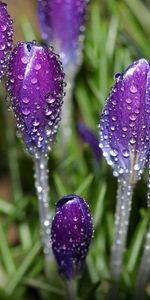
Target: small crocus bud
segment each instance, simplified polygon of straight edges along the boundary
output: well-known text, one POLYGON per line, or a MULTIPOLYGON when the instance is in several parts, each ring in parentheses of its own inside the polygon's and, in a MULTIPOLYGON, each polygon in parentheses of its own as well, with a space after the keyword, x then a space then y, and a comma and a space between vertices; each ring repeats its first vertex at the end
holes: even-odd
POLYGON ((13 51, 10 59, 7 85, 10 96, 10 101, 16 117, 18 129, 22 136, 28 151, 32 154, 46 154, 51 145, 53 144, 59 121, 62 103, 64 81, 64 74, 62 70, 62 67, 57 55, 50 49, 41 46, 34 42, 25 43, 20 42, 13 51))
POLYGON ((13 34, 12 21, 7 11, 7 7, 6 4, 5 4, 0 1, 0 81, 5 74, 7 68, 7 64, 8 56, 10 53, 12 46, 13 41, 12 40, 13 34))
POLYGON ((115 176, 121 175, 127 178, 127 175, 130 183, 135 183, 139 178, 143 171, 145 165, 149 144, 149 140, 147 132, 146 114, 145 105, 150 67, 148 62, 144 59, 140 59, 128 67, 123 74, 116 74, 115 78, 116 82, 111 91, 108 99, 102 113, 100 133, 100 147, 102 148, 103 154, 106 158, 109 165, 113 167, 115 176))
POLYGON ((47 0, 38 0, 38 11, 40 23, 41 30, 43 39, 49 44, 53 45, 55 50, 59 53, 63 61, 64 66, 72 64, 79 64, 81 59, 81 51, 82 45, 86 11, 87 4, 87 0, 61 0, 57 1, 47 0))
POLYGON ((99 147, 98 139, 95 135, 88 127, 83 124, 84 123, 79 122, 77 125, 78 131, 83 141, 84 142, 86 143, 91 147, 95 160, 99 161, 102 155, 102 152, 100 148, 99 147))
POLYGON ((92 236, 93 230, 92 219, 87 205, 85 201, 80 197, 76 195, 68 195, 59 200, 56 206, 56 213, 53 220, 51 232, 52 248, 58 265, 59 271, 67 280, 70 280, 82 271, 84 266, 86 256, 88 252, 92 236))

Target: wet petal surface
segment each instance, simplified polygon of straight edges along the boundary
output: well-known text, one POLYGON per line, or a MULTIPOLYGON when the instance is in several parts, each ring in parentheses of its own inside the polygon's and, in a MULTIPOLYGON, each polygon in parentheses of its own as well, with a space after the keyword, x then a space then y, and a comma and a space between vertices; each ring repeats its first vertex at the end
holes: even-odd
POLYGON ((52 225, 51 237, 52 241, 52 247, 58 266, 60 273, 67 279, 71 279, 80 272, 81 272, 84 266, 85 260, 90 244, 92 236, 92 219, 88 207, 86 203, 83 199, 76 195, 68 195, 59 200, 56 207, 56 213, 53 220, 52 225))
POLYGON ((40 46, 35 42, 31 42, 29 43, 19 43, 14 50, 10 60, 7 86, 10 96, 10 101, 16 117, 18 129, 22 136, 29 152, 33 154, 46 153, 49 147, 53 144, 58 125, 60 118, 60 114, 62 103, 64 81, 64 74, 60 63, 57 56, 52 51, 45 47, 40 46))
POLYGON ((0 1, 0 79, 4 76, 7 68, 8 56, 10 53, 12 47, 13 39, 12 41, 13 35, 12 21, 7 11, 7 7, 6 4, 5 4, 0 1))
POLYGON ((116 82, 111 91, 108 99, 102 113, 100 128, 100 146, 103 150, 103 154, 106 158, 108 163, 113 167, 115 176, 122 174, 126 176, 126 174, 130 174, 130 181, 136 181, 142 172, 145 164, 149 142, 147 131, 145 99, 147 90, 147 83, 149 72, 149 65, 147 61, 143 59, 140 59, 128 67, 123 74, 116 74, 115 78, 116 82))

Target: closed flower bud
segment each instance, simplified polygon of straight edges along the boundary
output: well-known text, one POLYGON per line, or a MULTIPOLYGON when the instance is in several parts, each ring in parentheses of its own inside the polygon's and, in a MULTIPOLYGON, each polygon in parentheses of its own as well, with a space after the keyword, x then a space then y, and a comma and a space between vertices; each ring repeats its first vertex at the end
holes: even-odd
POLYGON ((8 56, 10 53, 12 46, 13 40, 12 42, 13 30, 12 25, 12 21, 7 11, 7 7, 6 4, 5 4, 0 1, 0 81, 3 75, 4 76, 6 71, 7 65, 8 56))
POLYGON ((54 0, 56 1, 48 0, 38 0, 38 11, 41 29, 43 39, 49 44, 53 45, 56 51, 60 54, 62 59, 65 66, 77 64, 81 61, 81 51, 83 38, 83 34, 85 22, 86 9, 87 5, 87 0, 54 0))
POLYGON ((115 176, 121 175, 129 178, 129 183, 135 183, 139 178, 143 171, 146 161, 149 144, 149 140, 147 132, 146 111, 146 97, 148 90, 148 86, 150 67, 148 62, 144 59, 140 59, 128 67, 123 74, 116 74, 115 78, 116 82, 111 91, 108 99, 102 113, 100 128, 100 147, 102 148, 103 154, 106 158, 107 162, 113 167, 115 176))
POLYGON ((56 213, 53 220, 52 225, 51 233, 52 247, 58 266, 60 272, 68 281, 74 277, 82 271, 85 263, 85 259, 88 252, 92 236, 93 229, 92 220, 88 207, 86 203, 83 199, 76 195, 68 195, 59 200, 56 206, 56 213))
POLYGON ((22 42, 17 45, 12 54, 9 64, 8 80, 7 85, 10 96, 10 102, 15 114, 18 130, 22 136, 28 151, 34 155, 43 154, 47 153, 54 141, 55 136, 60 118, 60 115, 62 103, 64 81, 64 74, 62 70, 61 64, 54 52, 46 47, 42 47, 35 42, 24 43, 22 42))

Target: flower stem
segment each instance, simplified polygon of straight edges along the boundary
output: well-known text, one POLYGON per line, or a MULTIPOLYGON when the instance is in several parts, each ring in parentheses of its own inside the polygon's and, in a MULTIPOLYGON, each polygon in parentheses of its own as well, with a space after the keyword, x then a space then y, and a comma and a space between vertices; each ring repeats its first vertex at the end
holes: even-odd
MULTIPOLYGON (((150 275, 150 223, 149 225, 148 231, 147 233, 145 242, 143 255, 141 261, 141 263, 139 269, 137 280, 135 295, 135 298, 133 299, 141 300, 145 298, 145 289, 149 279, 150 275)), ((149 210, 149 219, 150 217, 150 159, 149 161, 149 166, 148 183, 147 202, 149 210)))
POLYGON ((66 280, 66 300, 76 300, 77 298, 77 283, 75 279, 70 279, 72 280, 66 280))
POLYGON ((48 160, 46 156, 45 155, 41 155, 41 157, 34 160, 35 166, 35 183, 37 194, 39 205, 39 210, 41 226, 41 234, 42 236, 44 253, 46 262, 50 262, 52 259, 52 252, 50 242, 50 241, 51 219, 49 207, 49 197, 48 176, 48 167, 47 169, 48 160))
MULTIPOLYGON (((117 283, 120 279, 122 269, 123 255, 125 250, 127 235, 128 226, 131 207, 131 203, 133 192, 133 185, 129 183, 125 180, 119 177, 118 186, 117 199, 117 203, 115 221, 115 234, 114 243, 112 249, 110 266, 111 276, 113 280, 117 283)), ((112 295, 111 294, 111 299, 113 299, 112 295)))
POLYGON ((61 139, 60 137, 62 148, 65 149, 67 145, 71 135, 71 126, 72 108, 72 95, 73 85, 73 81, 72 77, 68 76, 67 76, 66 80, 67 84, 65 92, 66 92, 64 99, 64 102, 62 107, 61 120, 60 127, 61 139))

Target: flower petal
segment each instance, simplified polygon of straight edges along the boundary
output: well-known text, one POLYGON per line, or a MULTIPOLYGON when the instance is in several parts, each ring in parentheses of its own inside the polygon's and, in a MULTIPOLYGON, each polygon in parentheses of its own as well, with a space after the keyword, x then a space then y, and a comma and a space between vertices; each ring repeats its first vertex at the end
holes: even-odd
POLYGON ((60 118, 60 113, 62 104, 64 72, 62 72, 62 68, 57 56, 52 51, 45 47, 40 46, 35 42, 28 43, 19 43, 14 50, 11 57, 9 65, 9 70, 7 87, 10 94, 11 102, 12 107, 15 113, 18 128, 23 138, 29 152, 33 154, 37 154, 40 152, 46 153, 49 146, 51 146, 54 140, 60 118))
POLYGON ((13 34, 12 21, 7 11, 7 7, 6 4, 5 4, 0 1, 0 81, 5 74, 7 67, 8 56, 10 53, 12 47, 13 39, 12 41, 13 34))
POLYGON ((109 97, 102 113, 100 135, 100 146, 103 150, 103 154, 106 158, 108 163, 114 168, 114 175, 118 176, 120 174, 126 175, 130 173, 130 180, 135 182, 143 171, 146 159, 148 149, 149 141, 147 133, 147 127, 145 113, 145 99, 147 88, 147 80, 149 72, 149 65, 147 61, 143 59, 140 59, 128 67, 123 74, 116 74, 116 82, 110 93, 109 97))
POLYGON ((68 195, 59 200, 56 207, 56 213, 53 220, 52 225, 51 237, 52 241, 52 248, 60 271, 66 279, 71 279, 80 272, 81 272, 84 266, 85 260, 90 244, 92 236, 92 219, 88 208, 86 203, 83 199, 76 195, 68 195))
POLYGON ((87 0, 61 0, 57 1, 47 0, 38 0, 38 10, 41 29, 43 39, 47 41, 48 44, 52 44, 57 52, 59 53, 62 59, 65 66, 68 64, 79 63, 80 60, 82 44, 85 19, 87 3, 87 0))

